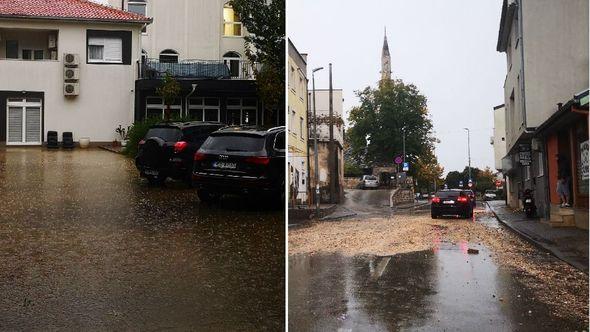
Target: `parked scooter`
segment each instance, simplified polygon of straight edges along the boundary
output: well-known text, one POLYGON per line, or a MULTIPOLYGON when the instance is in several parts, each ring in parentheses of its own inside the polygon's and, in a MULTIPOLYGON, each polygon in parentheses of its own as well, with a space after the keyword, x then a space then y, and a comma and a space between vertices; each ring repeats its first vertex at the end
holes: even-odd
POLYGON ((526 189, 524 192, 523 197, 523 201, 524 211, 527 218, 531 218, 536 216, 536 208, 537 210, 534 200, 534 198, 530 189, 526 189))

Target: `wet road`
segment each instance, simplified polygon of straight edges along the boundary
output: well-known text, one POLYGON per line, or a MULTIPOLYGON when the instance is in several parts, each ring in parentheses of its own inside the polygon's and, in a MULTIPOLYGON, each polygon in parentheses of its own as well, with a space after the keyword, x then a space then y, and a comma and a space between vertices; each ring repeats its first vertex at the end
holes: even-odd
POLYGON ((218 206, 200 205, 194 191, 180 184, 170 183, 164 188, 151 187, 139 180, 132 162, 121 156, 101 150, 45 151, 38 149, 2 149, 0 153, 0 200, 0 330, 29 330, 33 329, 84 330, 163 330, 280 330, 284 325, 284 213, 237 199, 226 199, 218 206))
POLYGON ((358 215, 386 215, 391 213, 391 209, 389 203, 390 197, 392 190, 384 189, 368 189, 364 190, 360 189, 346 189, 344 201, 342 207, 355 212, 358 215))
MULTIPOLYGON (((519 281, 515 271, 497 265, 491 258, 491 250, 480 244, 461 241, 457 243, 436 242, 433 249, 389 256, 346 256, 339 254, 297 254, 289 257, 289 331, 477 331, 581 331, 588 328, 582 322, 555 318, 548 306, 534 297, 533 290, 519 281), (468 254, 468 248, 479 249, 479 254, 468 254)), ((501 227, 490 214, 478 214, 475 221, 493 228, 501 227)))

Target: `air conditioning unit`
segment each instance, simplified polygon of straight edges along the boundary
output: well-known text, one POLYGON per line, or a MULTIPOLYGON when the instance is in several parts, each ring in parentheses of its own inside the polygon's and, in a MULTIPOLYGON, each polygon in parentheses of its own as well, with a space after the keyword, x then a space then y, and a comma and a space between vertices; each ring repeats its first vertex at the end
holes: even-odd
POLYGON ((79 78, 79 68, 73 68, 65 67, 64 70, 64 80, 78 80, 79 78))
POLYGON ((79 95, 79 83, 64 83, 64 95, 67 96, 75 96, 79 95))
POLYGON ((79 55, 77 54, 68 53, 64 54, 64 64, 67 65, 78 65, 79 63, 79 55))
POLYGON ((53 34, 50 34, 48 37, 48 48, 56 48, 57 46, 57 36, 53 34))

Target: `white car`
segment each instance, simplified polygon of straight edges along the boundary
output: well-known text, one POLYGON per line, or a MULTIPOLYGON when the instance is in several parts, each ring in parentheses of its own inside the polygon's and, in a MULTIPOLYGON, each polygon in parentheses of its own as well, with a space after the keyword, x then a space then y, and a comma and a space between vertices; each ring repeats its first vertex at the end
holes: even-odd
POLYGON ((376 176, 370 175, 364 175, 361 182, 362 186, 363 189, 370 188, 378 188, 379 186, 379 182, 376 176))
POLYGON ((491 190, 486 190, 484 194, 484 200, 494 200, 498 197, 497 196, 495 192, 496 191, 491 190))

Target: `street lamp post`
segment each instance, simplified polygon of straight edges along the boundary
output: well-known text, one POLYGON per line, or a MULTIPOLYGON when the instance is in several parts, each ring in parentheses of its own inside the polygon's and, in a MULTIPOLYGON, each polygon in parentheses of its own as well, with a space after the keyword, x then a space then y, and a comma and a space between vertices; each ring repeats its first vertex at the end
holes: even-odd
POLYGON ((323 67, 319 67, 312 70, 312 80, 313 102, 313 110, 314 132, 314 155, 315 172, 314 176, 315 180, 315 186, 316 214, 315 212, 316 218, 319 217, 320 204, 319 193, 320 195, 319 178, 319 171, 318 148, 318 133, 317 128, 316 105, 315 77, 315 72, 323 69, 323 67))
POLYGON ((405 165, 406 159, 405 142, 405 127, 402 127, 402 131, 403 135, 402 137, 403 153, 403 162, 405 165))
POLYGON ((471 179, 471 167, 470 150, 470 132, 469 128, 462 128, 467 131, 468 139, 468 181, 472 180, 471 179))

